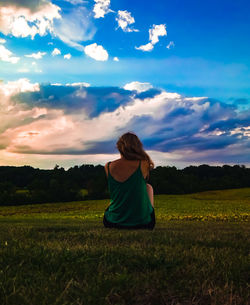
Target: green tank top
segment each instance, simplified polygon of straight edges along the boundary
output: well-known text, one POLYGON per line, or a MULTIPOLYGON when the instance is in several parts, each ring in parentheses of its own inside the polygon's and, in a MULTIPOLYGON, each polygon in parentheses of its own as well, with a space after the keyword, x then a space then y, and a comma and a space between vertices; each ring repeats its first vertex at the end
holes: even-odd
POLYGON ((108 186, 110 194, 110 204, 108 208, 105 212, 105 216, 108 221, 122 225, 127 226, 132 226, 140 224, 148 224, 151 220, 151 213, 153 210, 150 200, 148 196, 146 186, 146 182, 142 174, 141 169, 141 160, 136 171, 127 179, 123 182, 119 182, 113 178, 109 171, 109 165, 111 162, 108 163, 108 186))

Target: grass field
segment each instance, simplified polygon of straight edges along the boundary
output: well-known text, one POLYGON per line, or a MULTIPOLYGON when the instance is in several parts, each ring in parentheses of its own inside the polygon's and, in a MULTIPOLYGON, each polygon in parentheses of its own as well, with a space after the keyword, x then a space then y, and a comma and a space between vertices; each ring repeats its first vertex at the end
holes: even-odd
POLYGON ((250 188, 234 190, 214 191, 185 195, 163 195, 155 196, 156 227, 153 231, 143 230, 128 230, 104 229, 102 223, 103 212, 108 204, 108 200, 89 201, 4 207, 0 207, 0 305, 48 305, 53 304, 66 305, 100 305, 104 304, 111 305, 135 304, 142 305, 185 305, 189 304, 196 305, 230 305, 249 305, 249 246, 250 188))

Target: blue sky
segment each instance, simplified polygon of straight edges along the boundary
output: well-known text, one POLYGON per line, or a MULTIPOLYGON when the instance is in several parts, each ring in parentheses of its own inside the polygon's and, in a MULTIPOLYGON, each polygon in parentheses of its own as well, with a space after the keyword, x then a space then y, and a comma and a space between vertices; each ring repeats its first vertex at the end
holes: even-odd
POLYGON ((34 1, 20 0, 0 1, 0 92, 2 103, 0 110, 0 164, 31 165, 49 169, 56 163, 66 167, 81 163, 103 163, 118 157, 115 148, 115 142, 121 133, 130 130, 138 134, 157 165, 174 165, 182 167, 192 164, 221 164, 228 163, 249 165, 250 139, 250 86, 250 24, 249 11, 250 5, 248 1, 200 1, 196 0, 156 1, 69 0, 61 1, 39 0, 34 1), (120 116, 119 121, 114 120, 107 128, 107 120, 120 116), (90 134, 91 128, 95 129, 91 138, 90 134))

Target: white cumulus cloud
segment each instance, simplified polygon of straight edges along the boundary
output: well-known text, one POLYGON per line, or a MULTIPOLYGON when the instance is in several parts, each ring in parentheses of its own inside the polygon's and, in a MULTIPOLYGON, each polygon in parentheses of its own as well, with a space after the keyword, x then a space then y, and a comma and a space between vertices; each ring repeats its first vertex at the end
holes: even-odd
POLYGON ((61 53, 61 52, 58 48, 54 48, 54 49, 51 54, 52 54, 52 56, 60 55, 61 53))
POLYGON ((114 57, 113 60, 117 62, 119 61, 119 58, 118 57, 114 57))
POLYGON ((150 29, 149 30, 149 38, 150 42, 148 44, 139 46, 140 47, 135 47, 136 49, 144 51, 151 51, 154 47, 155 44, 159 42, 159 37, 162 36, 167 36, 166 26, 165 24, 162 24, 158 25, 152 25, 154 26, 150 29))
POLYGON ((126 91, 127 90, 133 91, 134 90, 140 93, 141 92, 147 91, 148 90, 154 87, 149 83, 146 82, 144 83, 136 81, 128 83, 123 87, 126 91))
POLYGON ((94 43, 90 45, 89 45, 84 48, 85 53, 90 57, 98 61, 104 61, 108 60, 108 52, 100 45, 96 45, 98 44, 94 43))
POLYGON ((65 53, 64 58, 69 60, 71 58, 71 54, 69 53, 67 54, 66 55, 65 53))
POLYGON ((30 83, 30 80, 26 78, 22 78, 15 81, 10 81, 6 83, 0 83, 0 92, 4 94, 6 96, 17 94, 17 93, 30 91, 31 92, 39 91, 40 89, 40 87, 38 83, 30 83))
POLYGON ((149 38, 152 44, 156 44, 159 40, 159 36, 165 36, 167 35, 166 26, 165 24, 162 24, 158 25, 153 25, 153 28, 151 29, 149 29, 149 38))
POLYGON ((135 49, 145 51, 150 51, 154 48, 153 44, 149 42, 149 43, 145 45, 141 45, 140 47, 135 47, 135 49))
POLYGON ((6 40, 1 38, 0 39, 0 43, 2 44, 6 43, 6 40))
POLYGON ((18 57, 12 56, 13 53, 4 46, 2 45, 0 45, 0 60, 8 62, 13 63, 13 64, 18 62, 20 59, 20 57, 18 57))
MULTIPOLYGON (((63 10, 57 5, 52 3, 52 0, 36 0, 32 1, 26 0, 14 0, 4 1, 0 0, 0 31, 5 35, 12 35, 16 37, 31 37, 32 40, 37 35, 43 36, 49 33, 53 36, 57 37, 65 43, 83 52, 84 48, 79 42, 91 40, 96 32, 96 28, 93 22, 93 18, 92 14, 88 8, 81 5, 87 1, 75 0, 67 1, 73 4, 78 4, 68 9, 63 10)), ((106 0, 99 3, 105 12, 104 8, 107 6, 106 0)), ((52 42, 47 43, 52 45, 52 42)))
POLYGON ((40 52, 39 50, 39 52, 26 55, 24 56, 26 57, 38 59, 41 59, 45 54, 46 56, 46 52, 40 52))
POLYGON ((132 17, 130 12, 126 11, 118 10, 118 11, 117 15, 116 20, 118 23, 118 27, 120 27, 124 32, 128 32, 139 31, 135 29, 132 29, 128 26, 130 25, 134 23, 135 23, 135 19, 132 17))
POLYGON ((53 23, 54 19, 61 18, 60 13, 61 8, 47 0, 41 1, 32 1, 23 3, 20 1, 11 0, 9 1, 0 1, 0 31, 6 35, 10 34, 16 37, 25 37, 29 36, 33 39, 36 34, 43 36, 49 32, 53 32, 53 23))
POLYGON ((93 11, 95 15, 94 14, 94 18, 102 18, 108 13, 112 11, 109 8, 110 4, 110 0, 93 0, 95 1, 95 5, 94 6, 93 11))

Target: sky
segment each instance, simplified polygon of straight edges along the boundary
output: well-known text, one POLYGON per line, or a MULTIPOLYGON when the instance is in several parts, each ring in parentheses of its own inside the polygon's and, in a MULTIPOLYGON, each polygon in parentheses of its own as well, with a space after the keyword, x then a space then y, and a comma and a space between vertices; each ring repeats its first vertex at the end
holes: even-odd
POLYGON ((248 0, 215 0, 205 1, 195 0, 155 1, 101 0, 14 0, 0 1, 0 165, 29 166, 51 169, 57 164, 65 168, 83 164, 102 164, 120 158, 115 143, 123 133, 130 131, 137 134, 156 166, 175 166, 180 169, 190 165, 207 164, 211 165, 236 164, 250 166, 250 21, 249 14, 250 4, 248 0))

